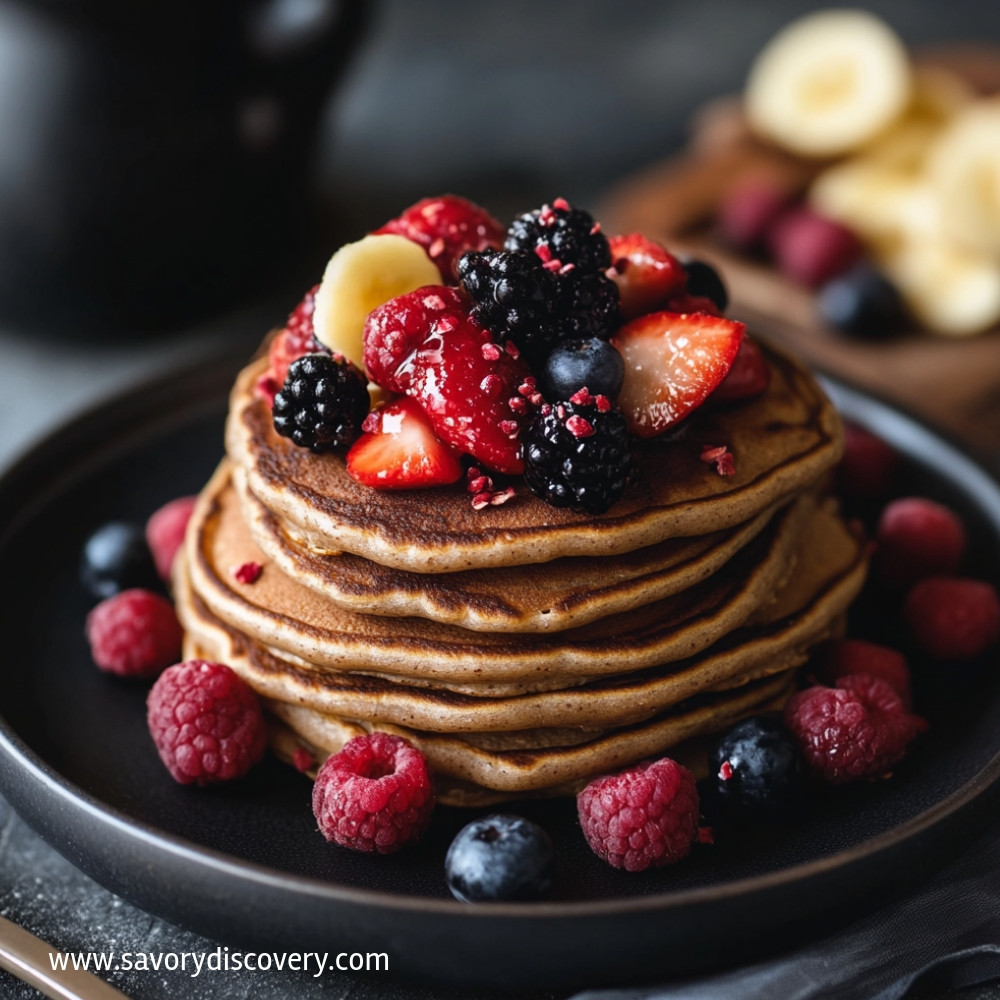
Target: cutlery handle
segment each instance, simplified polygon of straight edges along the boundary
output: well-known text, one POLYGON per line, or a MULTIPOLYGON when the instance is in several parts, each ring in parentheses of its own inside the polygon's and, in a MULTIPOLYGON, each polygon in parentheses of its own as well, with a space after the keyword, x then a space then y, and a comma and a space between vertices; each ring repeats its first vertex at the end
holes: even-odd
POLYGON ((53 970, 51 956, 59 953, 56 949, 5 918, 0 917, 0 966, 53 1000, 127 1000, 124 995, 89 972, 70 968, 66 970, 53 970))

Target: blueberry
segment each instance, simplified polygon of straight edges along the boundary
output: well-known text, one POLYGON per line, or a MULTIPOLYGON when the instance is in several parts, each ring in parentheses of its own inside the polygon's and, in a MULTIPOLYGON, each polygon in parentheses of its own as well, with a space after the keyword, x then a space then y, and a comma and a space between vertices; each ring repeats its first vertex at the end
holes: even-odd
POLYGON ((548 834, 537 825, 522 817, 505 814, 494 814, 471 822, 461 830, 450 845, 445 862, 446 881, 453 895, 466 902, 535 899, 546 893, 551 886, 554 849, 548 834))
POLYGON ((80 570, 80 577, 83 588, 93 597, 102 600, 130 588, 161 589, 161 584, 142 528, 126 522, 110 522, 97 529, 88 539, 83 547, 80 570))
POLYGON ((869 338, 890 336, 900 330, 905 320, 905 309, 899 291, 881 274, 869 265, 862 263, 823 286, 817 300, 819 314, 826 323, 839 330, 869 338))
POLYGON ((788 731, 780 721, 768 715, 758 715, 743 720, 723 735, 709 755, 709 772, 719 798, 735 811, 758 815, 779 812, 796 798, 804 786, 805 769, 801 755, 788 731))
POLYGON ((687 291, 691 296, 707 297, 716 305, 720 312, 724 312, 728 306, 729 298, 725 284, 715 268, 706 262, 696 259, 691 259, 684 262, 684 268, 687 274, 687 291))
POLYGON ((596 338, 566 341, 554 349, 547 360, 545 370, 545 387, 551 400, 565 401, 585 385, 592 395, 604 395, 613 400, 617 398, 623 383, 625 370, 623 357, 609 342, 596 338))

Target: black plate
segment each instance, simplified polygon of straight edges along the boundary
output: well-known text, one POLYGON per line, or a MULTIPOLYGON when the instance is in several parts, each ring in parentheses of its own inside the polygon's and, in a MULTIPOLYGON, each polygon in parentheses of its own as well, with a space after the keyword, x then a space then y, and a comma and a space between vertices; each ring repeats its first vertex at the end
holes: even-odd
MULTIPOLYGON (((144 725, 144 688, 102 675, 92 666, 81 630, 88 605, 76 582, 77 556, 85 534, 111 517, 141 520, 166 499, 198 490, 219 458, 225 395, 234 371, 225 365, 167 380, 114 401, 48 439, 0 482, 0 570, 4 577, 2 614, 5 654, 0 675, 0 783, 13 805, 45 839, 91 876, 138 905, 192 929, 240 946, 388 952, 395 972, 436 980, 499 986, 563 986, 641 979, 730 964, 861 913, 957 851, 976 829, 1000 772, 1000 685, 988 675, 925 685, 923 708, 932 725, 891 781, 827 791, 808 800, 793 823, 729 835, 678 866, 636 876, 614 871, 592 856, 582 839, 570 800, 524 804, 519 810, 545 825, 557 843, 559 871, 552 900, 542 903, 469 907, 451 900, 442 879, 442 859, 451 837, 470 814, 440 807, 427 840, 398 856, 374 859, 331 847, 316 833, 306 778, 268 760, 248 780, 217 790, 177 787, 159 763, 144 725)), ((921 424, 853 390, 831 385, 841 411, 893 442, 910 459, 902 489, 940 497, 963 511, 973 536, 971 573, 995 579, 1000 560, 1000 489, 981 468, 921 424)), ((892 610, 862 599, 857 634, 891 638, 892 610)))

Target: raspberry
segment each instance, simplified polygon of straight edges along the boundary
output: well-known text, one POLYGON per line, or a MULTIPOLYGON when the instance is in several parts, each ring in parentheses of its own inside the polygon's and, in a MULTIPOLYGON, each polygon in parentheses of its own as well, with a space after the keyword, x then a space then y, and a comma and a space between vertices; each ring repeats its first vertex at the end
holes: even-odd
POLYGON ((877 557, 880 576, 888 586, 900 589, 927 577, 953 574, 958 568, 966 546, 966 534, 961 520, 948 508, 922 497, 910 497, 891 502, 883 511, 877 529, 877 557))
POLYGON ((394 852, 419 837, 429 824, 434 802, 433 788, 424 757, 411 743, 400 737, 380 731, 349 740, 340 751, 327 759, 317 775, 313 791, 313 810, 321 831, 326 839, 341 846, 364 852, 385 854, 394 852))
POLYGON ((903 654, 893 649, 863 640, 844 639, 831 642, 824 649, 820 672, 823 679, 831 683, 842 677, 855 674, 865 674, 883 680, 898 694, 907 711, 912 707, 911 679, 909 667, 903 654))
POLYGON ((146 522, 145 533, 148 546, 153 556, 157 571, 163 580, 169 580, 172 566, 176 553, 182 544, 187 525, 197 500, 197 496, 186 496, 170 501, 155 512, 146 522))
POLYGON ((861 245, 854 233, 839 223, 818 214, 807 208, 797 208, 785 213, 770 229, 768 239, 780 270, 789 277, 810 287, 817 287, 850 268, 861 254, 861 245))
POLYGON ((904 604, 904 619, 911 633, 922 648, 934 658, 946 661, 975 659, 1000 640, 1000 600, 992 584, 973 579, 932 577, 917 584, 910 592, 904 604))
POLYGON ((229 667, 220 663, 192 660, 169 667, 153 685, 147 700, 147 719, 150 732, 163 763, 178 783, 206 785, 242 777, 263 755, 267 741, 266 727, 258 698, 252 689, 229 667))
POLYGON ((166 599, 145 589, 130 589, 104 600, 89 613, 86 624, 86 633, 94 660, 99 668, 123 677, 151 678, 179 658, 183 633, 172 606, 166 599))
POLYGON ((667 757, 657 761, 644 763, 621 773, 594 779, 577 796, 578 813, 585 838, 593 851, 612 866, 640 872, 651 866, 661 866, 679 861, 687 855, 698 831, 699 799, 694 777, 688 769, 667 757))
POLYGON ((271 342, 268 353, 269 359, 269 371, 278 388, 284 383, 290 364, 305 354, 328 350, 315 336, 313 318, 317 285, 310 290, 289 317, 285 327, 271 342))
POLYGON ((761 247, 770 229, 781 213, 789 207, 789 195, 775 184, 758 177, 751 177, 741 181, 726 192, 718 207, 717 222, 720 233, 724 240, 736 249, 747 251, 755 250, 761 247))
POLYGON ((796 739, 811 770, 828 782, 839 784, 865 778, 874 779, 883 775, 904 756, 907 746, 917 734, 926 728, 926 723, 918 717, 907 713, 899 696, 884 680, 865 674, 853 674, 838 679, 835 688, 816 686, 791 696, 785 708, 784 721, 796 739))
POLYGON ((849 496, 861 499, 876 499, 886 496, 890 491, 899 463, 899 454, 880 438, 863 428, 848 423, 844 425, 845 439, 845 448, 838 472, 838 484, 841 492, 849 496))

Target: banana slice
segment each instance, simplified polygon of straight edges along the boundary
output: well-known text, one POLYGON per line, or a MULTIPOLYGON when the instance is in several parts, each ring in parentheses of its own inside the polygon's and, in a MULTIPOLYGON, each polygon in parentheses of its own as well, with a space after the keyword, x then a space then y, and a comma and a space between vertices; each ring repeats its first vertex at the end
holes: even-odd
POLYGON ((329 261, 315 299, 314 326, 317 339, 363 369, 363 331, 365 320, 371 311, 390 299, 427 285, 438 285, 441 281, 440 272, 417 243, 397 234, 369 235, 359 241, 342 246, 329 261))
POLYGON ((831 10, 809 15, 784 28, 760 53, 751 70, 745 94, 747 115, 755 131, 797 154, 818 157, 837 156, 860 148, 899 117, 910 99, 911 73, 905 48, 893 31, 875 16, 859 10, 831 10))
POLYGON ((941 201, 943 222, 947 233, 956 243, 970 251, 981 253, 1000 261, 1000 98, 975 103, 957 117, 938 142, 930 160, 929 174, 941 201))

